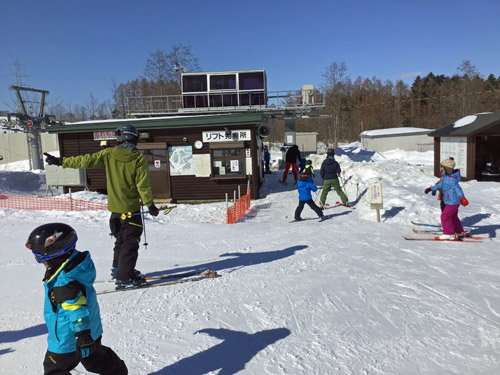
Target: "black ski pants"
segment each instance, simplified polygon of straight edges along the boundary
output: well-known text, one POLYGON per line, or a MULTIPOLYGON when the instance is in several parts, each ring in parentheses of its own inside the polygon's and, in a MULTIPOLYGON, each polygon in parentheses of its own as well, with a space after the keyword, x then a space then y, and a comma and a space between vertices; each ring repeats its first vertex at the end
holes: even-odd
POLYGON ((101 337, 96 342, 96 351, 90 356, 85 358, 81 358, 80 353, 75 351, 75 352, 60 354, 47 351, 45 357, 43 364, 44 368, 44 375, 71 375, 70 371, 72 370, 81 362, 87 371, 102 375, 128 375, 128 370, 125 364, 112 349, 101 344, 101 337))
POLYGON ((143 230, 142 215, 136 215, 129 218, 128 217, 123 220, 120 213, 112 213, 109 221, 111 233, 115 238, 114 254, 112 266, 117 268, 116 279, 123 281, 129 280, 135 278, 135 268, 138 257, 138 252, 140 244, 140 240, 143 230))
POLYGON ((299 204, 295 212, 295 219, 296 219, 300 218, 301 213, 303 210, 305 204, 308 204, 309 206, 318 216, 319 217, 323 216, 323 213, 321 209, 316 205, 312 199, 305 201, 299 201, 299 204))

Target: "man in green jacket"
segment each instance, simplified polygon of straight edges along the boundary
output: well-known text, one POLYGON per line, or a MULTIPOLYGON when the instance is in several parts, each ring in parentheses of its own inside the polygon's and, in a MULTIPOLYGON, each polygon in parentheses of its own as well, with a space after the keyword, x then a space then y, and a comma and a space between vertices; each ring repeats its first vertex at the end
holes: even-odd
POLYGON ((140 240, 143 230, 142 215, 138 214, 141 206, 139 199, 148 207, 151 215, 156 216, 160 213, 153 200, 148 165, 145 156, 137 151, 138 131, 133 125, 120 125, 114 133, 119 144, 112 148, 107 148, 95 153, 77 156, 58 158, 46 153, 46 162, 50 165, 57 165, 66 168, 105 168, 106 172, 108 200, 108 209, 111 213, 109 224, 115 240, 112 275, 116 280, 117 288, 138 287, 147 285, 146 281, 139 271, 135 270, 140 240), (122 220, 122 213, 133 213, 122 220))

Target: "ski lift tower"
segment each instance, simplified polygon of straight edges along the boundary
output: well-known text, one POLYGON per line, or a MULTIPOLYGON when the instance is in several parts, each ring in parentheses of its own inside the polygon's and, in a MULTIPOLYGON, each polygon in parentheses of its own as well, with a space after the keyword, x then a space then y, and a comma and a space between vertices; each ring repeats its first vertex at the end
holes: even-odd
POLYGON ((44 115, 45 95, 50 93, 49 91, 11 85, 9 88, 15 90, 18 103, 18 113, 8 113, 8 121, 10 122, 12 117, 16 117, 17 120, 27 134, 29 161, 30 159, 30 169, 44 169, 41 149, 41 131, 49 121, 50 117, 54 117, 44 115), (26 103, 21 94, 21 91, 26 91, 40 93, 39 111, 37 116, 27 112, 25 103, 26 103))

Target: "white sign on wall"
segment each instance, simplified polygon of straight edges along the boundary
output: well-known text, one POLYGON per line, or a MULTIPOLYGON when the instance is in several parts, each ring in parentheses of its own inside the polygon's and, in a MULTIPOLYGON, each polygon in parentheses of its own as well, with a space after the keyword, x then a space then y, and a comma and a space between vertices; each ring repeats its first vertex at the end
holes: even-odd
POLYGON ((454 158, 456 164, 455 168, 459 169, 462 177, 467 177, 467 137, 441 137, 440 142, 440 162, 450 157, 454 158))
POLYGON ((242 130, 232 131, 227 136, 224 130, 219 131, 215 130, 213 131, 206 131, 202 132, 202 142, 220 142, 243 141, 251 141, 251 134, 250 130, 242 130))

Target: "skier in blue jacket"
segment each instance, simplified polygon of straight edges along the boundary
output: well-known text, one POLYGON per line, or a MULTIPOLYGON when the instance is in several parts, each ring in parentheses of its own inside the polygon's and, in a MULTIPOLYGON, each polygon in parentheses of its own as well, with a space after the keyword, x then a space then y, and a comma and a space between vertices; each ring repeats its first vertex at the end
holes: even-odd
POLYGON ((322 222, 325 218, 322 211, 313 201, 311 191, 316 192, 318 188, 309 180, 310 176, 307 174, 302 174, 297 184, 298 185, 299 199, 299 204, 295 211, 295 221, 302 221, 301 214, 305 204, 308 204, 311 209, 313 209, 322 222))
POLYGON ((26 247, 33 252, 38 263, 43 263, 46 268, 44 280, 45 291, 44 314, 45 320, 48 330, 48 347, 44 362, 44 375, 70 375, 70 371, 76 367, 80 362, 89 372, 101 374, 126 375, 128 371, 125 364, 112 349, 101 344, 102 327, 96 293, 93 286, 96 275, 95 267, 89 252, 80 252, 76 249, 77 235, 73 228, 63 223, 51 223, 37 227, 29 236, 26 247))
POLYGON ((441 164, 442 177, 438 183, 425 189, 424 193, 427 194, 432 191, 433 195, 439 190, 442 190, 443 199, 445 206, 441 214, 441 220, 443 232, 438 238, 442 240, 453 240, 458 239, 459 236, 467 236, 467 234, 464 230, 460 220, 458 217, 458 211, 460 204, 467 207, 468 203, 459 184, 461 178, 459 169, 455 169, 455 162, 453 158, 447 158, 441 164))

